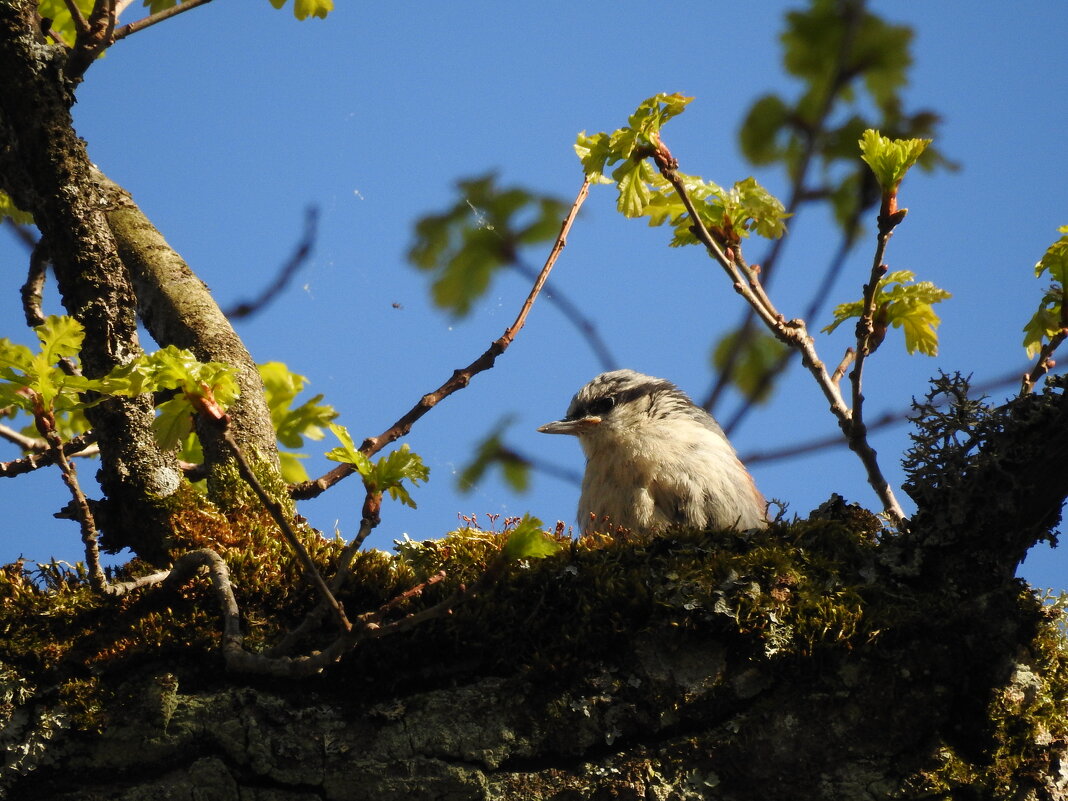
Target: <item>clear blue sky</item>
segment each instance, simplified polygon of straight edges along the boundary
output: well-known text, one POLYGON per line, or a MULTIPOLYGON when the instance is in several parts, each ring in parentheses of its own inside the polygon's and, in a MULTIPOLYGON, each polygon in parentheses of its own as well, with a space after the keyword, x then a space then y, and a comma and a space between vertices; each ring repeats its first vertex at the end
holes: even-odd
MULTIPOLYGON (((123 41, 89 71, 75 107, 76 125, 100 167, 129 191, 225 306, 253 295, 269 280, 299 238, 305 206, 316 203, 323 213, 315 255, 279 303, 237 328, 258 361, 283 360, 335 406, 356 440, 381 432, 419 398, 478 355, 511 322, 529 287, 516 276, 502 275, 468 319, 454 320, 430 306, 425 279, 404 261, 415 218, 455 202, 454 180, 496 169, 501 180, 571 200, 582 179, 571 145, 578 130, 613 130, 647 95, 677 91, 697 98, 665 134, 683 169, 726 185, 753 173, 774 192, 785 192, 782 174, 749 167, 738 154, 736 130, 751 101, 766 91, 797 92, 780 67, 781 12, 800 3, 712 4, 426 2, 341 4, 328 19, 299 22, 261 0, 210 4, 123 41)), ((897 331, 869 364, 866 392, 870 414, 904 408, 938 370, 973 373, 978 381, 1024 367, 1021 331, 1044 289, 1031 268, 1068 218, 1066 170, 1068 6, 1051 0, 986 10, 972 3, 871 3, 874 12, 916 28, 908 108, 932 108, 944 117, 938 144, 963 170, 909 176, 901 199, 911 212, 890 243, 887 262, 952 291, 954 299, 942 304, 939 357, 906 357, 897 331)), ((517 496, 493 477, 463 496, 454 480, 480 437, 510 414, 509 442, 524 452, 578 471, 582 460, 576 441, 534 433, 535 426, 560 416, 574 391, 600 370, 590 350, 557 310, 541 299, 514 345, 493 369, 426 416, 407 439, 432 468, 430 483, 416 490, 417 511, 389 502, 371 545, 386 548, 405 533, 416 539, 439 536, 457 524, 457 514, 534 514, 546 521, 573 521, 578 487, 536 474, 530 492, 517 496)), ((696 397, 708 391, 710 342, 739 319, 739 302, 720 271, 697 249, 668 250, 666 233, 617 216, 611 191, 602 187, 589 200, 551 279, 590 315, 622 364, 674 380, 696 397)), ((67 501, 55 471, 0 482, 2 562, 18 557, 80 559, 77 526, 50 516, 67 501)), ((752 468, 764 493, 805 514, 834 492, 877 509, 855 456, 840 448, 752 468)), ((794 368, 773 402, 751 415, 733 438, 741 454, 772 450, 837 431, 821 395, 807 374, 794 368)), ((838 240, 827 219, 811 211, 794 220, 773 293, 785 314, 798 313, 838 240)), ((17 298, 27 254, 1 230, 0 335, 28 342, 17 298)), ((300 509, 321 530, 351 535, 358 525, 361 487, 351 479, 300 509)), ((1021 572, 1039 586, 1068 588, 1068 562, 1063 551, 1040 549, 1030 555, 1021 572)), ((834 303, 856 298, 870 264, 874 238, 860 246, 834 293, 834 303)), ((873 440, 893 484, 899 483, 907 426, 878 433, 873 440)), ((849 326, 817 342, 826 361, 835 363, 848 343, 849 326)), ((332 466, 317 455, 307 462, 313 476, 332 466)), ((747 256, 759 262, 764 248, 755 241, 747 256)), ((0 459, 17 455, 5 442, 0 459)), ((526 255, 540 265, 544 249, 526 255)))

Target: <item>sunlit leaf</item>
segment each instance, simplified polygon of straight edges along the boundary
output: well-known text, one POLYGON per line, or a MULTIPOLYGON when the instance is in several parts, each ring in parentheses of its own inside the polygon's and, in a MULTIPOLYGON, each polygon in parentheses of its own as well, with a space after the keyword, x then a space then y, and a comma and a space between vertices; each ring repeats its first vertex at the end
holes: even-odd
POLYGON ((1068 226, 1063 226, 1057 229, 1062 235, 1059 239, 1052 243, 1035 266, 1035 276, 1040 277, 1047 273, 1051 281, 1051 287, 1044 293, 1037 310, 1024 328, 1025 335, 1023 343, 1030 359, 1037 356, 1045 342, 1057 335, 1064 328, 1063 307, 1065 288, 1068 284, 1068 226))
POLYGON ((257 366, 264 384, 266 400, 271 413, 272 421, 279 443, 288 448, 302 448, 305 439, 320 440, 324 437, 323 427, 338 416, 334 407, 320 403, 323 395, 317 395, 294 407, 295 398, 302 392, 307 382, 304 376, 290 372, 284 363, 270 362, 257 366))
POLYGON ((19 209, 5 192, 0 191, 0 224, 5 218, 9 218, 14 224, 25 225, 32 224, 33 220, 32 215, 19 209))
MULTIPOLYGON (((333 0, 294 0, 293 12, 295 17, 299 20, 303 20, 311 17, 320 18, 324 18, 334 9, 333 0)), ((271 5, 277 9, 283 8, 287 0, 270 0, 271 5)))
POLYGON ((562 545, 543 530, 541 521, 526 514, 512 532, 504 546, 502 554, 505 560, 510 562, 525 559, 539 559, 552 555, 561 549, 562 545))
POLYGON ((895 191, 906 173, 918 160, 931 141, 930 139, 891 139, 883 136, 877 131, 869 129, 862 134, 859 143, 863 160, 869 165, 885 193, 895 191))
MULTIPOLYGON (((889 273, 878 282, 874 299, 877 319, 883 325, 901 328, 905 335, 906 351, 911 354, 917 351, 930 356, 936 355, 938 343, 936 330, 941 321, 933 309, 933 304, 949 298, 951 294, 939 288, 929 281, 914 283, 915 277, 911 271, 903 270, 889 273)), ((835 309, 833 322, 822 330, 829 334, 846 320, 859 317, 864 313, 863 300, 838 305, 835 309)))

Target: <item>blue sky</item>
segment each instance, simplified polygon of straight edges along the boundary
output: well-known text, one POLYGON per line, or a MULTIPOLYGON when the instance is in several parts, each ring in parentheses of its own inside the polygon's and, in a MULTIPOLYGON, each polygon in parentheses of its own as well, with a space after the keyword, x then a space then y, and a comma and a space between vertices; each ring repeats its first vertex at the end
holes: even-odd
MULTIPOLYGON (((504 273, 469 317, 457 321, 430 306, 426 278, 405 263, 415 218, 454 203, 456 179, 496 171, 503 185, 520 185, 570 201, 582 180, 571 146, 578 131, 613 130, 645 96, 677 91, 696 98, 664 135, 684 169, 726 185, 752 174, 774 192, 786 192, 782 174, 748 166, 738 153, 736 130, 753 99, 770 90, 792 97, 798 89, 780 67, 781 13, 799 3, 723 4, 684 2, 669 4, 544 2, 342 3, 328 19, 299 22, 261 0, 210 4, 121 42, 88 72, 75 109, 76 126, 102 170, 125 187, 225 306, 258 293, 299 239, 305 207, 318 204, 322 214, 315 255, 279 303, 237 327, 257 361, 283 360, 334 405, 357 441, 384 430, 423 395, 473 359, 511 323, 528 290, 525 280, 504 273)), ((1068 124, 1067 8, 1060 2, 1023 2, 988 14, 965 2, 870 4, 875 13, 916 28, 907 108, 932 108, 944 117, 937 145, 963 168, 957 173, 909 174, 901 199, 911 212, 890 243, 887 261, 954 293, 941 307, 940 354, 906 357, 897 331, 867 365, 868 414, 905 408, 938 370, 969 372, 979 381, 1024 368, 1021 330, 1044 289, 1031 268, 1068 219, 1064 134, 1068 124)), ((498 366, 420 420, 407 441, 431 467, 431 481, 416 490, 417 511, 388 502, 371 546, 388 548, 394 538, 434 538, 456 526, 458 514, 533 515, 573 522, 578 487, 540 474, 522 496, 492 478, 462 495, 454 480, 482 436, 508 415, 510 445, 578 472, 582 454, 571 438, 539 436, 535 426, 560 416, 573 392, 601 369, 588 346, 543 297, 498 366)), ((709 343, 739 320, 740 303, 717 267, 696 248, 667 249, 667 232, 618 217, 609 188, 595 188, 551 280, 590 316, 622 365, 671 379, 698 398, 710 386, 709 343)), ((57 473, 42 472, 0 483, 2 559, 80 559, 77 526, 50 516, 67 501, 57 473)), ((854 456, 841 448, 752 466, 760 489, 804 515, 834 492, 875 509, 876 501, 854 456)), ((810 376, 794 367, 773 401, 749 416, 733 438, 741 455, 771 451, 838 430, 810 376)), ((838 240, 824 214, 810 210, 793 221, 772 294, 785 314, 799 313, 838 240)), ((28 342, 17 299, 27 255, 14 238, 0 230, 0 318, 11 322, 0 335, 28 342)), ((362 489, 351 479, 300 509, 320 530, 351 535, 358 525, 362 489)), ((1068 589, 1068 557, 1043 547, 1030 554, 1021 572, 1039 586, 1068 589)), ((874 248, 874 233, 855 252, 831 299, 836 303, 858 298, 874 248)), ((899 425, 873 437, 885 471, 896 486, 908 427, 899 425)), ((848 343, 850 325, 816 342, 826 361, 835 363, 848 343)), ((316 476, 332 465, 315 455, 307 467, 316 476)), ((764 245, 752 242, 747 257, 759 262, 764 245)), ((539 265, 546 248, 526 254, 539 265)), ((5 443, 0 459, 17 455, 5 443)))

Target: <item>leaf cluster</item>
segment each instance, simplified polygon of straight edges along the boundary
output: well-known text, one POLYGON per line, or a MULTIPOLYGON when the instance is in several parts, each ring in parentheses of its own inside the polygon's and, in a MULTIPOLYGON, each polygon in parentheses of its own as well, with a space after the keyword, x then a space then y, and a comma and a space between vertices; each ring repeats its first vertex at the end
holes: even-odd
POLYGON ((1040 352, 1044 342, 1051 340, 1068 327, 1064 309, 1064 300, 1065 288, 1068 284, 1068 226, 1062 226, 1057 231, 1063 235, 1051 245, 1035 266, 1035 276, 1040 278, 1048 272, 1051 283, 1041 299, 1038 309, 1024 328, 1025 335, 1023 343, 1029 358, 1034 358, 1040 352))
MULTIPOLYGON (((661 125, 682 112, 692 99, 676 94, 661 93, 643 101, 629 118, 627 127, 618 129, 610 134, 603 132, 588 136, 584 130, 577 137, 575 149, 586 174, 592 181, 615 184, 618 190, 617 209, 627 217, 648 217, 651 227, 668 223, 675 229, 671 246, 697 244, 688 211, 669 181, 648 162, 650 157, 664 153, 660 136, 661 125), (615 164, 609 179, 604 176, 605 170, 615 164)), ((697 176, 678 174, 693 201, 704 225, 726 242, 736 242, 753 232, 768 238, 779 238, 785 231, 786 212, 782 204, 752 177, 736 182, 729 190, 697 176)))
POLYGON ((403 483, 406 479, 414 485, 427 480, 429 476, 429 468, 422 461, 418 454, 412 453, 406 443, 374 463, 358 449, 346 428, 330 422, 327 426, 342 444, 325 453, 327 459, 354 466, 361 476, 368 493, 379 495, 386 493, 403 504, 415 508, 416 504, 403 483))
MULTIPOLYGON (((929 281, 914 283, 915 277, 911 271, 903 270, 889 273, 879 280, 874 297, 875 310, 874 321, 877 333, 876 342, 881 340, 880 332, 884 332, 890 325, 904 330, 906 351, 911 355, 917 351, 929 356, 937 355, 938 341, 936 330, 940 323, 940 319, 933 309, 934 304, 951 297, 950 293, 939 288, 929 281)), ((821 330, 827 333, 833 332, 845 320, 863 316, 866 304, 862 300, 836 305, 832 323, 821 330)))
POLYGON ((466 316, 475 301, 487 291, 493 276, 499 268, 516 262, 521 248, 553 239, 558 232, 566 206, 561 200, 545 195, 539 195, 517 187, 500 188, 493 174, 459 181, 457 187, 459 198, 443 213, 424 216, 415 224, 415 240, 408 251, 408 258, 415 267, 433 275, 432 296, 436 305, 458 317, 466 316))
POLYGON ((862 159, 868 164, 885 194, 895 193, 902 179, 909 169, 916 164, 932 140, 928 139, 892 139, 883 136, 876 130, 866 129, 859 140, 862 159))
MULTIPOLYGON (((800 200, 830 199, 837 220, 851 238, 855 234, 859 214, 880 199, 870 173, 857 158, 855 144, 866 129, 877 128, 896 138, 933 137, 940 116, 928 110, 905 113, 901 92, 907 84, 913 32, 906 26, 888 23, 854 0, 813 0, 806 9, 788 12, 786 29, 781 36, 784 69, 803 84, 799 95, 793 101, 777 94, 767 94, 753 103, 738 133, 742 153, 756 165, 781 164, 794 181, 813 157, 821 164, 822 184, 803 187, 800 200)), ((933 147, 921 155, 919 163, 924 170, 955 166, 933 147)))
MULTIPOLYGON (((291 372, 282 362, 269 362, 257 366, 264 385, 265 396, 279 444, 290 449, 303 448, 305 438, 317 441, 325 436, 323 428, 336 418, 338 413, 332 406, 321 403, 324 395, 318 394, 296 405, 296 398, 303 391, 308 379, 301 375, 291 372)), ((287 451, 279 451, 283 480, 292 483, 308 480, 308 475, 300 461, 306 455, 287 451)))

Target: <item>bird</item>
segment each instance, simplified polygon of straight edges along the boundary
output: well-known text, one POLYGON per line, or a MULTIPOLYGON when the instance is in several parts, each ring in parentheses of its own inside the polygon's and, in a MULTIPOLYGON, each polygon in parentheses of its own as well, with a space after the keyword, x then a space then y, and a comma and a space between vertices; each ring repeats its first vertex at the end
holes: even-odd
POLYGON ((578 522, 584 532, 609 531, 616 527, 659 535, 672 530, 749 530, 767 527, 767 503, 716 420, 671 382, 625 368, 598 374, 575 394, 564 417, 536 428, 539 433, 576 435, 587 458, 578 507, 578 522))

